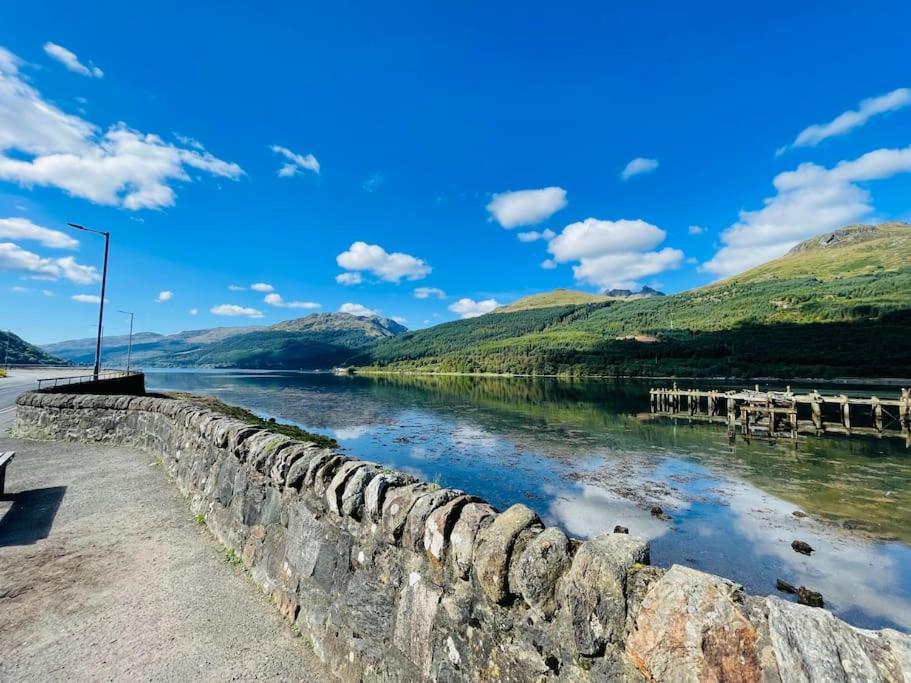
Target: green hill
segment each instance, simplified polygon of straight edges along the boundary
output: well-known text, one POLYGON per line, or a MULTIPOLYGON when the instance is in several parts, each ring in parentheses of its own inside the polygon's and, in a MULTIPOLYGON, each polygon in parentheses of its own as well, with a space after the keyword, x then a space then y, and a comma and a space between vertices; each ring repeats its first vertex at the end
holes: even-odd
POLYGON ((69 365, 66 360, 48 353, 38 346, 31 344, 14 334, 6 331, 0 334, 0 362, 16 365, 26 364, 31 365, 69 365))
POLYGON ((492 313, 506 313, 526 310, 607 302, 613 300, 612 297, 567 289, 559 289, 525 297, 510 304, 499 307, 492 313))
MULTIPOLYGON (((362 361, 380 369, 411 371, 516 373, 520 374, 858 377, 911 375, 906 350, 911 324, 911 227, 903 223, 889 223, 876 226, 852 226, 803 242, 785 256, 740 275, 702 288, 666 297, 575 302, 549 307, 521 306, 402 335, 377 344, 362 361)), ((564 291, 536 298, 540 301, 566 301, 564 291)))

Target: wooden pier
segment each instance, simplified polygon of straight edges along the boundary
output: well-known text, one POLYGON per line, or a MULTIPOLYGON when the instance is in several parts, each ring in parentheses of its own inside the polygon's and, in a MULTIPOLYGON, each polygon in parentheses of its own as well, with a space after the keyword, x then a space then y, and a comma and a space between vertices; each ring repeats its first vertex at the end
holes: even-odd
POLYGON ((651 414, 725 423, 731 436, 739 430, 742 435, 797 438, 800 433, 820 435, 829 433, 847 435, 861 435, 904 438, 907 446, 911 446, 911 391, 902 388, 899 398, 881 398, 874 396, 867 398, 849 397, 845 395, 824 395, 815 390, 807 394, 795 394, 789 390, 760 392, 757 384, 754 390, 726 391, 707 391, 691 389, 679 389, 675 383, 672 388, 650 388, 651 414))

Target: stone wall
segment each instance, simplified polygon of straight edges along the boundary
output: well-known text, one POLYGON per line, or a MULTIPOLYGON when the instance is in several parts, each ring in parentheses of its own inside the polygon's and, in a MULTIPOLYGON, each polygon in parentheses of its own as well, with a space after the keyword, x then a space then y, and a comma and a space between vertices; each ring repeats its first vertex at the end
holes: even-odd
POLYGON ((558 528, 546 528, 531 510, 518 504, 501 513, 472 495, 422 482, 404 474, 266 431, 180 401, 147 397, 28 394, 18 399, 17 430, 24 437, 116 443, 137 447, 160 457, 167 472, 215 536, 236 554, 279 610, 309 640, 318 656, 343 680, 469 680, 848 681, 911 681, 911 637, 891 630, 869 631, 852 628, 823 610, 796 605, 774 597, 749 597, 733 582, 681 566, 664 569, 650 566, 648 543, 624 534, 606 534, 585 542, 569 539, 558 528))

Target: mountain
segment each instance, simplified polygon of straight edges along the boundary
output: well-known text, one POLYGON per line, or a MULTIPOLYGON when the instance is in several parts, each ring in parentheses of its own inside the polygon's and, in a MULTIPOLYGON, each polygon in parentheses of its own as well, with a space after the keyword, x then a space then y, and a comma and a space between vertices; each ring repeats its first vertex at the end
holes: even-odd
POLYGON ((14 334, 6 331, 0 334, 0 361, 13 365, 20 364, 51 365, 67 365, 68 361, 48 353, 38 346, 31 344, 14 334))
MULTIPOLYGON (((271 326, 228 327, 187 331, 171 335, 152 333, 139 333, 133 335, 132 362, 138 367, 224 367, 306 369, 327 369, 345 362, 378 340, 403 333, 406 328, 392 320, 379 316, 356 316, 346 313, 314 313, 306 317, 282 322, 271 326)), ((76 362, 93 362, 95 339, 79 339, 48 345, 44 349, 76 362)), ((125 336, 104 338, 102 354, 105 366, 126 365, 129 338, 125 336)))
POLYGON ((726 280, 677 295, 576 300, 559 291, 530 298, 534 301, 553 301, 558 305, 505 307, 486 315, 412 332, 378 343, 363 360, 363 364, 390 370, 450 372, 499 372, 523 374, 835 377, 891 377, 910 374, 906 351, 911 325, 911 226, 905 223, 886 223, 874 226, 854 225, 802 242, 783 257, 726 280))
POLYGON ((552 291, 533 295, 522 298, 510 304, 499 307, 492 313, 506 313, 527 310, 572 305, 582 305, 609 301, 612 297, 567 289, 557 289, 552 291))
POLYGON ((653 296, 665 296, 664 293, 647 286, 643 286, 639 292, 634 292, 629 289, 610 289, 605 292, 605 296, 613 298, 645 298, 653 296))

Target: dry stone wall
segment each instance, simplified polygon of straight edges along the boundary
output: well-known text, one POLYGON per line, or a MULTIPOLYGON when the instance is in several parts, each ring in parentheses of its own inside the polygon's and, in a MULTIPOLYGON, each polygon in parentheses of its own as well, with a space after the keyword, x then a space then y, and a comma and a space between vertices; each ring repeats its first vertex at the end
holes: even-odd
POLYGON ((255 581, 310 642, 318 656, 343 680, 796 681, 911 681, 911 637, 891 630, 869 631, 852 628, 823 610, 793 604, 774 597, 750 597, 731 581, 680 566, 663 569, 650 566, 647 542, 624 534, 606 534, 585 542, 569 539, 558 528, 545 528, 533 511, 519 504, 501 512, 470 494, 418 481, 408 475, 266 431, 181 401, 148 397, 72 395, 28 393, 18 399, 17 430, 24 437, 130 445, 160 457, 170 476, 218 540, 239 555, 255 581))

